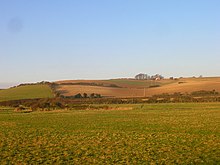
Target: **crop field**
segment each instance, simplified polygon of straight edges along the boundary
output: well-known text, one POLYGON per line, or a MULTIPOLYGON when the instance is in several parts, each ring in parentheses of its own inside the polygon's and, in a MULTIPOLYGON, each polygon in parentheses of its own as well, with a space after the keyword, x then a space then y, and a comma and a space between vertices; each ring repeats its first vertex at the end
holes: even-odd
POLYGON ((144 96, 144 89, 126 88, 120 88, 108 87, 92 86, 74 85, 60 85, 58 91, 64 91, 64 93, 60 92, 64 95, 67 96, 73 96, 79 93, 88 93, 86 94, 96 93, 100 94, 105 97, 137 97, 144 96))
POLYGON ((62 110, 43 112, 22 113, 14 112, 12 109, 5 107, 0 108, 0 164, 78 164, 220 164, 220 103, 196 103, 198 104, 187 103, 183 104, 154 104, 132 105, 111 105, 112 109, 68 110, 62 110))
POLYGON ((48 85, 44 85, 38 84, 40 85, 31 85, 21 86, 14 88, 13 88, 8 89, 0 90, 0 101, 16 100, 23 99, 43 98, 51 98, 53 97, 53 93, 49 86, 48 85))
POLYGON ((220 92, 220 78, 216 77, 217 78, 212 77, 214 78, 185 78, 181 79, 175 83, 165 85, 158 88, 147 89, 149 90, 147 92, 150 94, 154 94, 171 93, 179 92, 183 93, 187 92, 189 93, 195 91, 204 90, 208 91, 215 90, 219 92, 220 92))

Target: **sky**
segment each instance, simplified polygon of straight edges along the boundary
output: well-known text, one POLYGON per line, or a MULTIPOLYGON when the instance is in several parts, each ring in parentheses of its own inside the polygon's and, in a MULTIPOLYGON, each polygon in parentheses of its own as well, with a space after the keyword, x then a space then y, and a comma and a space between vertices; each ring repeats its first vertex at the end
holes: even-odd
POLYGON ((3 83, 5 88, 8 84, 29 82, 62 80, 67 79, 102 79, 132 77, 139 73, 146 73, 150 75, 158 73, 166 77, 187 77, 203 75, 204 76, 220 76, 220 0, 122 0, 18 0, 0 0, 0 88, 3 83))

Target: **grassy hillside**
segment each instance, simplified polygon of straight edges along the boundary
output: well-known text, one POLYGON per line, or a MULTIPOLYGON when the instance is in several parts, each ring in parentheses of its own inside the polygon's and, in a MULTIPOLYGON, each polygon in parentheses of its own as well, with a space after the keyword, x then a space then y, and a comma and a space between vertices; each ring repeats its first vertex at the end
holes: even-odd
POLYGON ((31 164, 220 164, 220 132, 219 121, 220 115, 220 103, 208 103, 194 104, 160 104, 130 105, 123 105, 120 109, 117 104, 115 109, 109 110, 79 110, 66 111, 64 110, 49 112, 17 113, 6 109, 0 110, 0 164, 31 164), (134 107, 132 109, 124 107, 134 107))
POLYGON ((53 97, 53 94, 49 86, 48 85, 44 85, 38 84, 40 85, 31 85, 21 86, 14 88, 13 88, 8 89, 0 90, 0 101, 16 100, 23 99, 41 98, 49 98, 53 97))

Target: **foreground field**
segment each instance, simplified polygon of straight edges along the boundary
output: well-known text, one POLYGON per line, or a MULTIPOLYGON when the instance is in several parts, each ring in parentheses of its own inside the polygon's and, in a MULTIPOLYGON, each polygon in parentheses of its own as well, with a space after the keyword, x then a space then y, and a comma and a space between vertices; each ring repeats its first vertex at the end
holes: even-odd
POLYGON ((22 99, 26 99, 43 98, 51 98, 53 97, 53 93, 49 86, 48 85, 44 85, 41 84, 37 85, 30 85, 22 86, 14 88, 7 89, 1 90, 0 91, 0 101, 17 100, 22 99))
POLYGON ((0 164, 34 164, 46 163, 53 164, 55 163, 74 164, 146 164, 150 163, 157 164, 175 164, 179 163, 188 164, 220 164, 220 103, 204 103, 202 104, 157 104, 135 105, 123 105, 123 107, 118 107, 118 105, 113 105, 111 110, 72 110, 67 111, 63 110, 48 112, 18 113, 13 112, 11 109, 3 108, 0 112, 0 164))

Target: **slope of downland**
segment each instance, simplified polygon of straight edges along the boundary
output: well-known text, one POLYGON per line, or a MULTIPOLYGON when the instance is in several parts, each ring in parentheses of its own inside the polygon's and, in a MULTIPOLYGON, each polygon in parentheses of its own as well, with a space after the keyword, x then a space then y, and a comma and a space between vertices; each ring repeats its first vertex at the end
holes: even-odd
POLYGON ((49 86, 47 85, 37 84, 39 85, 28 85, 16 87, 8 89, 0 90, 0 101, 18 100, 22 99, 26 99, 43 98, 50 98, 54 97, 53 93, 49 86))
POLYGON ((112 79, 110 80, 68 80, 55 82, 59 85, 58 86, 57 91, 66 96, 71 96, 75 95, 79 93, 88 93, 86 94, 96 93, 100 94, 105 97, 143 97, 144 95, 144 90, 153 86, 163 86, 169 84, 177 82, 173 80, 154 81, 150 80, 143 80, 123 79, 112 79), (89 82, 92 85, 88 85, 89 82))
POLYGON ((137 80, 123 79, 101 80, 72 80, 60 81, 56 82, 58 85, 58 89, 56 89, 66 96, 70 96, 75 95, 79 93, 88 93, 86 94, 96 93, 100 94, 105 97, 138 97, 151 96, 156 94, 169 93, 169 94, 177 92, 186 93, 186 92, 190 93, 196 91, 203 90, 208 91, 215 90, 220 92, 220 77, 208 77, 206 78, 183 78, 176 80, 172 80, 166 79, 158 81, 146 80, 137 80), (91 83, 98 84, 97 86, 87 85, 79 85, 79 83, 91 83), (65 83, 75 83, 75 85, 65 85, 65 83), (112 84, 118 87, 111 87, 112 84), (159 87, 153 87, 157 85, 159 87), (99 85, 102 84, 103 86, 99 85))

